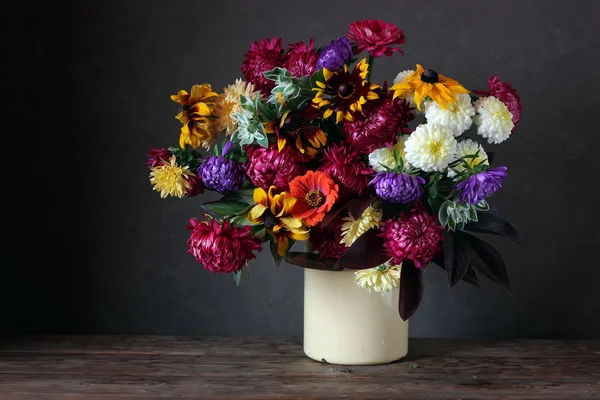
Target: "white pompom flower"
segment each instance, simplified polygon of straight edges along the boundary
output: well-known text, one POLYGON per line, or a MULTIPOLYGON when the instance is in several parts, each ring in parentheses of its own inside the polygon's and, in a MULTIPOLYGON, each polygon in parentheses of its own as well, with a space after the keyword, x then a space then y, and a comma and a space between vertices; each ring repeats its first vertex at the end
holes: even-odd
MULTIPOLYGON (((408 76, 415 72, 414 70, 406 70, 399 72, 393 81, 393 84, 396 84, 400 82, 404 82, 408 76)), ((421 113, 421 112, 417 107, 416 103, 414 101, 414 93, 410 93, 406 98, 406 100, 409 104, 411 107, 415 108, 414 113, 421 113)))
POLYGON ((414 166, 426 172, 441 172, 445 171, 450 162, 454 161, 457 148, 457 142, 451 130, 441 125, 427 124, 420 124, 405 142, 405 154, 406 160, 414 166))
POLYGON ((449 169, 447 176, 451 178, 468 168, 483 164, 489 165, 487 153, 486 153, 481 145, 473 140, 467 139, 457 144, 456 159, 459 159, 466 156, 473 156, 477 154, 477 157, 473 158, 465 158, 463 162, 449 169))
POLYGON ((475 123, 478 127, 477 134, 487 139, 489 143, 494 144, 500 143, 508 139, 514 126, 511 113, 505 104, 494 96, 487 96, 479 99, 474 103, 474 107, 477 114, 473 119, 475 123))
POLYGON ((429 124, 430 123, 444 126, 452 130, 455 137, 459 136, 471 127, 472 123, 472 119, 475 115, 475 110, 471 102, 471 97, 467 94, 456 94, 457 101, 448 105, 449 109, 444 109, 436 102, 427 102, 426 107, 425 116, 429 124))
POLYGON ((398 137, 396 144, 392 148, 386 147, 377 149, 370 153, 368 157, 370 166, 377 172, 386 172, 391 169, 392 170, 396 168, 397 164, 394 155, 394 149, 398 156, 403 159, 406 168, 408 163, 406 160, 405 155, 405 143, 409 136, 410 135, 402 135, 398 137))

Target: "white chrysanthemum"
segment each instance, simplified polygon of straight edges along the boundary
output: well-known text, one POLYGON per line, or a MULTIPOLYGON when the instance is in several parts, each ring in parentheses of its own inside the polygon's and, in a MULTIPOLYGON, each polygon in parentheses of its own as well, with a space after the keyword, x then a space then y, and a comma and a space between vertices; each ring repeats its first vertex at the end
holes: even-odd
POLYGON ((372 290, 376 292, 383 293, 388 292, 395 288, 398 288, 400 283, 401 269, 401 265, 391 265, 387 262, 379 267, 361 270, 355 272, 355 279, 357 286, 366 290, 370 293, 372 290))
POLYGON ((442 172, 447 168, 449 163, 454 161, 456 152, 457 142, 451 130, 443 126, 430 124, 420 124, 405 142, 405 154, 406 160, 416 167, 426 172, 432 172, 437 171, 442 172))
MULTIPOLYGON (((466 156, 473 156, 477 154, 477 157, 464 159, 470 168, 471 167, 482 164, 489 165, 488 157, 482 146, 478 143, 470 139, 465 140, 457 143, 456 160, 466 156)), ((448 170, 448 177, 453 177, 457 174, 455 173, 464 171, 467 168, 463 162, 455 166, 448 170)))
MULTIPOLYGON (((413 70, 407 70, 399 72, 393 82, 394 85, 398 83, 406 81, 406 78, 410 75, 416 71, 413 70)), ((417 105, 414 101, 414 93, 410 93, 406 98, 406 99, 409 103, 411 107, 415 108, 414 113, 420 113, 422 112, 417 109, 417 105)))
POLYGON ((472 117, 475 116, 475 110, 471 103, 471 97, 467 94, 460 94, 455 97, 457 97, 457 101, 448 105, 450 109, 444 109, 436 102, 427 102, 425 110, 425 116, 427 119, 428 123, 442 125, 452 130, 455 137, 459 136, 472 126, 472 117))
POLYGON ((386 147, 375 150, 369 154, 368 158, 369 160, 369 165, 377 172, 387 172, 387 169, 395 169, 397 166, 394 154, 394 150, 396 151, 399 157, 403 159, 405 165, 406 167, 408 163, 405 158, 405 143, 409 136, 410 135, 400 135, 398 138, 396 143, 393 148, 386 147))
POLYGON ((495 97, 490 96, 480 98, 473 104, 477 115, 472 119, 478 127, 477 134, 487 139, 489 143, 494 144, 500 143, 508 139, 514 126, 512 119, 512 114, 504 103, 495 97))

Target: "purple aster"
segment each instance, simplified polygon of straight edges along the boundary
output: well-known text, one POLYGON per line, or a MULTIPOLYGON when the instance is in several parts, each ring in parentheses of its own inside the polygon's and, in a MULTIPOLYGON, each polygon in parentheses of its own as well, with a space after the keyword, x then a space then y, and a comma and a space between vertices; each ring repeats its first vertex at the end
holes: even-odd
POLYGON ((422 177, 410 175, 406 173, 386 172, 379 172, 369 184, 374 185, 376 194, 384 200, 396 203, 410 203, 420 198, 424 192, 423 186, 426 182, 422 177))
POLYGON ((316 65, 318 69, 326 68, 331 71, 337 71, 352 58, 353 54, 352 48, 347 38, 343 37, 331 41, 328 45, 323 48, 317 61, 316 65))
POLYGON ((207 189, 214 190, 220 193, 236 192, 242 187, 245 174, 243 165, 233 160, 229 159, 224 156, 213 156, 208 158, 198 169, 198 173, 207 189))
POLYGON ((502 166, 488 169, 473 175, 467 179, 457 184, 454 188, 460 191, 460 202, 467 204, 477 204, 482 200, 491 195, 501 188, 502 181, 507 178, 506 167, 502 166))

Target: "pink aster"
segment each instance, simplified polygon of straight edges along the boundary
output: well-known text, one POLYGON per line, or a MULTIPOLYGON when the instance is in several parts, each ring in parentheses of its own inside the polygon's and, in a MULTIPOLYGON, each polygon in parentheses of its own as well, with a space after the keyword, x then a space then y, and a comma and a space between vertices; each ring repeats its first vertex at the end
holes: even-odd
POLYGON ((250 44, 250 50, 244 56, 244 60, 241 69, 247 82, 254 84, 255 88, 265 94, 268 95, 275 85, 275 82, 264 77, 263 73, 271 70, 276 67, 282 67, 283 62, 282 39, 274 37, 271 39, 264 39, 250 44))
POLYGON ((292 76, 297 77, 303 77, 312 75, 317 69, 316 65, 318 57, 318 53, 314 50, 314 40, 310 39, 308 43, 298 42, 290 45, 287 52, 284 56, 284 62, 283 67, 289 71, 292 76))
POLYGON ((437 219, 430 215, 420 203, 416 203, 415 207, 409 212, 402 214, 397 219, 385 221, 380 236, 385 239, 384 247, 388 256, 392 257, 395 264, 399 264, 405 259, 409 259, 413 261, 418 268, 425 268, 441 248, 441 244, 443 237, 444 228, 437 224, 437 219))
POLYGON ((494 96, 504 103, 512 114, 512 120, 514 125, 513 132, 516 128, 517 123, 520 121, 521 109, 521 105, 520 98, 516 90, 508 83, 500 81, 500 76, 491 76, 488 81, 488 91, 473 90, 474 93, 484 96, 494 96))
POLYGON ((187 244, 189 248, 188 253, 193 255, 199 263, 203 264, 205 269, 207 269, 214 273, 227 273, 240 271, 247 261, 256 257, 252 251, 262 251, 261 240, 250 233, 250 226, 244 226, 239 228, 232 225, 227 219, 220 226, 217 221, 208 219, 205 216, 202 221, 191 217, 188 228, 192 231, 187 244))
POLYGON ((405 43, 405 37, 402 30, 400 30, 394 25, 385 22, 381 20, 365 20, 361 21, 357 21, 351 24, 346 34, 352 45, 356 47, 355 54, 358 54, 364 50, 368 50, 370 55, 376 57, 380 57, 384 54, 387 56, 392 56, 393 52, 399 52, 404 54, 400 47, 391 47, 394 45, 400 45, 405 43))
POLYGON ((146 163, 149 167, 158 167, 164 165, 164 162, 169 160, 172 154, 167 148, 150 148, 148 155, 148 159, 146 163))
POLYGON ((374 171, 363 162, 361 152, 357 149, 345 143, 341 142, 327 146, 323 152, 323 155, 321 160, 322 164, 319 170, 329 175, 339 186, 340 194, 347 195, 360 195, 366 192, 370 180, 370 176, 374 171))
POLYGON ((275 186, 277 191, 285 191, 289 190, 289 183, 296 177, 305 173, 307 169, 307 160, 295 147, 289 146, 284 146, 280 152, 276 143, 271 143, 269 148, 258 146, 249 146, 245 148, 248 159, 246 166, 246 173, 250 180, 255 186, 268 190, 271 185, 275 186))

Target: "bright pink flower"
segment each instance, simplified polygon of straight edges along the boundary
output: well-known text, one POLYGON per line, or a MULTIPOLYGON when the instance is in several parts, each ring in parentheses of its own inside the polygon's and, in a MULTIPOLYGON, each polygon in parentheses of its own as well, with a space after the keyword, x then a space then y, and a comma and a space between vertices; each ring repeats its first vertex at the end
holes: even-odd
POLYGON ((328 145, 323 152, 322 160, 322 164, 319 170, 331 176, 335 182, 339 185, 340 190, 340 194, 349 195, 347 194, 359 195, 364 194, 370 181, 370 176, 374 171, 363 162, 361 154, 358 150, 345 143, 341 142, 328 145))
POLYGON ((283 67, 287 69, 293 77, 303 77, 312 75, 317 70, 316 63, 318 58, 318 54, 314 49, 314 40, 310 38, 308 44, 301 42, 297 42, 289 46, 288 51, 285 55, 283 67))
POLYGON ((168 161, 172 154, 168 149, 164 148, 150 148, 148 155, 148 159, 146 163, 149 167, 156 167, 164 165, 164 161, 168 161))
POLYGON ((307 160, 301 153, 291 146, 284 146, 280 153, 276 143, 271 143, 268 149, 261 146, 249 146, 245 148, 247 154, 248 160, 246 164, 246 173, 252 183, 256 186, 268 190, 271 185, 274 185, 278 191, 285 191, 289 190, 289 183, 296 177, 305 173, 307 169, 307 160))
POLYGON ((400 215, 397 219, 385 221, 380 236, 386 239, 384 245, 387 255, 393 258, 393 262, 397 264, 401 263, 406 258, 412 260, 417 268, 425 268, 441 248, 441 244, 443 237, 444 228, 437 224, 437 219, 427 213, 424 207, 418 202, 411 211, 400 215))
POLYGON ((310 239, 312 246, 312 250, 319 252, 319 258, 332 258, 339 259, 347 252, 348 248, 341 241, 341 227, 343 223, 343 213, 341 213, 323 228, 319 224, 311 228, 310 233, 310 239))
POLYGON ((485 96, 493 96, 497 98, 505 104, 513 116, 512 119, 514 124, 513 131, 516 129, 516 125, 520 121, 521 109, 521 105, 520 98, 516 90, 512 86, 511 84, 505 82, 501 82, 499 76, 491 76, 488 81, 488 91, 483 91, 475 90, 472 92, 485 96))
POLYGON ((370 55, 376 57, 380 57, 384 54, 389 57, 396 51, 404 54, 400 47, 392 47, 392 45, 400 45, 405 43, 405 37, 402 30, 400 30, 394 25, 385 22, 381 20, 365 20, 361 21, 357 21, 351 24, 346 34, 352 45, 357 47, 354 54, 358 54, 364 50, 368 50, 370 55))
POLYGON ((283 63, 282 46, 282 39, 275 37, 271 39, 264 39, 250 44, 250 50, 244 56, 244 60, 241 69, 245 77, 246 81, 255 85, 256 89, 260 90, 263 94, 268 95, 275 85, 275 82, 264 77, 263 73, 268 71, 276 67, 282 67, 283 63))
POLYGON ((398 135, 408 122, 414 119, 414 115, 411 111, 412 109, 405 100, 394 100, 390 97, 386 97, 380 101, 368 102, 363 107, 363 112, 355 114, 353 121, 343 120, 343 133, 346 141, 353 146, 364 152, 369 152, 385 145, 390 147, 394 145, 398 135))
POLYGON ((256 257, 253 253, 254 250, 262 251, 261 240, 250 233, 250 226, 244 226, 240 228, 234 226, 226 219, 221 226, 217 221, 208 219, 200 220, 191 217, 188 229, 192 230, 187 244, 189 248, 188 253, 193 255, 199 263, 203 264, 204 268, 216 273, 226 273, 239 271, 247 261, 256 257))

